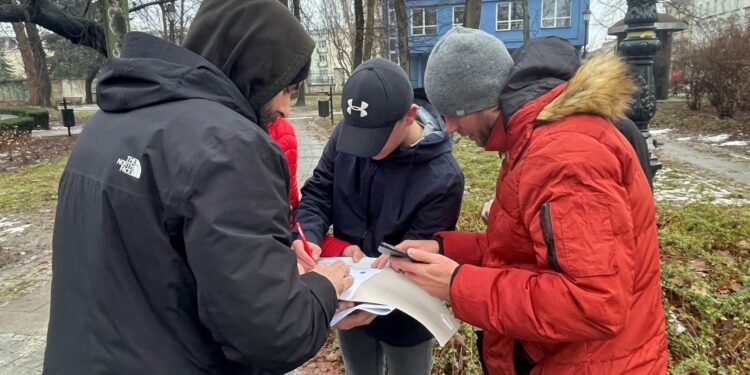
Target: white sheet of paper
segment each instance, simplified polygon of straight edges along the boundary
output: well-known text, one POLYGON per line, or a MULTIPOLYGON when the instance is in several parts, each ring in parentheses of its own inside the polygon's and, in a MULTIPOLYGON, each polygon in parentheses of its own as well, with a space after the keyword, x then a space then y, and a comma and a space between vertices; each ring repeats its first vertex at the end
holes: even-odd
POLYGON ((319 263, 330 265, 337 261, 341 261, 349 266, 351 275, 354 279, 353 285, 345 291, 339 296, 339 300, 350 301, 354 294, 360 285, 381 271, 380 269, 373 269, 372 264, 377 258, 364 257, 358 263, 354 263, 350 257, 327 257, 325 258, 320 258, 319 263))
POLYGON ((354 312, 360 310, 368 312, 377 315, 383 316, 391 313, 395 308, 391 306, 376 304, 363 303, 354 306, 354 307, 347 309, 335 314, 331 322, 331 326, 335 325, 345 317, 354 312))

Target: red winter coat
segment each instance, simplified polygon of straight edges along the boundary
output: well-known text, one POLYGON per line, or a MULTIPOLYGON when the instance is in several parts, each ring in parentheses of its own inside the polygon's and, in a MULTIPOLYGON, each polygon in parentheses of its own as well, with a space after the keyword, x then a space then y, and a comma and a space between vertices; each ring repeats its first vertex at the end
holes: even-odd
POLYGON ((278 117, 273 123, 269 124, 268 129, 269 134, 281 148, 285 155, 287 160, 289 171, 289 194, 288 198, 292 210, 296 210, 299 204, 299 190, 296 177, 298 162, 298 146, 297 139, 294 127, 289 121, 282 117, 278 117))
POLYGON ((491 374, 665 374, 667 364, 665 326, 661 297, 658 244, 654 205, 650 189, 633 149, 608 120, 621 115, 629 100, 632 89, 625 64, 615 57, 592 58, 581 67, 573 78, 520 107, 507 121, 507 131, 499 119, 486 146, 487 150, 506 154, 499 179, 486 233, 440 232, 445 254, 461 264, 450 288, 452 306, 457 318, 485 330, 484 359, 491 374))
MULTIPOLYGON (((287 160, 289 171, 289 203, 293 211, 297 209, 299 205, 300 197, 297 179, 298 153, 298 143, 294 127, 289 121, 279 116, 273 123, 269 124, 268 128, 269 134, 281 148, 285 155, 287 160)), ((325 237, 320 245, 322 251, 321 256, 326 257, 332 257, 339 256, 346 247, 350 245, 349 243, 335 238, 329 235, 325 237)))

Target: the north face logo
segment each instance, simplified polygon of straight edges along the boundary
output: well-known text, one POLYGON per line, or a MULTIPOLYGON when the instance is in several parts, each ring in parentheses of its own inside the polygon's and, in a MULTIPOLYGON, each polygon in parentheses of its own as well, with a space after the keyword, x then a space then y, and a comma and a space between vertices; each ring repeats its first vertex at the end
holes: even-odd
POLYGON ((347 111, 350 116, 352 114, 352 110, 360 112, 360 117, 363 118, 368 116, 368 112, 366 110, 369 106, 368 102, 362 101, 360 106, 354 106, 353 103, 353 99, 348 99, 348 106, 347 111))
POLYGON ((128 155, 127 160, 119 159, 117 160, 117 164, 120 165, 119 171, 135 178, 139 179, 141 174, 141 165, 139 160, 133 157, 129 156, 128 155))

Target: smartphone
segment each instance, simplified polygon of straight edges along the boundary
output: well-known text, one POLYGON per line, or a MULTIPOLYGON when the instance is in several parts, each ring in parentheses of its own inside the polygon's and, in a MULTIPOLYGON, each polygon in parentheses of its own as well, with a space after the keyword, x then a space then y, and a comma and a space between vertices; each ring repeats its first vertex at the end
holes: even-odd
POLYGON ((409 257, 406 251, 399 249, 394 246, 384 242, 381 242, 377 250, 381 253, 400 258, 406 258, 413 262, 417 262, 415 260, 409 257))

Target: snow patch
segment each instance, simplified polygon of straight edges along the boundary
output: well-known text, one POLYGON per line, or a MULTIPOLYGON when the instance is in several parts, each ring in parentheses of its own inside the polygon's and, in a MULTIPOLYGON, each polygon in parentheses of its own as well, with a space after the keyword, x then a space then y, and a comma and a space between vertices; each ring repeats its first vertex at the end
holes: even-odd
POLYGON ((10 221, 8 218, 0 218, 0 229, 2 229, 1 234, 20 234, 24 232, 27 228, 31 226, 30 224, 23 225, 19 222, 10 221))
POLYGON ((688 141, 692 139, 692 137, 679 137, 681 138, 676 138, 677 141, 688 141))
POLYGON ((710 136, 704 136, 700 138, 702 141, 715 143, 722 142, 726 140, 730 137, 728 134, 718 134, 720 135, 710 136))
POLYGON ((728 142, 725 142, 719 145, 722 146, 748 146, 748 142, 744 141, 732 141, 728 142))
POLYGON ((660 135, 668 133, 672 131, 674 129, 668 128, 664 128, 666 129, 651 129, 649 130, 652 135, 660 135))
POLYGON ((31 226, 30 224, 25 224, 27 225, 24 225, 7 229, 4 230, 3 233, 8 234, 20 234, 24 232, 27 228, 31 226))

